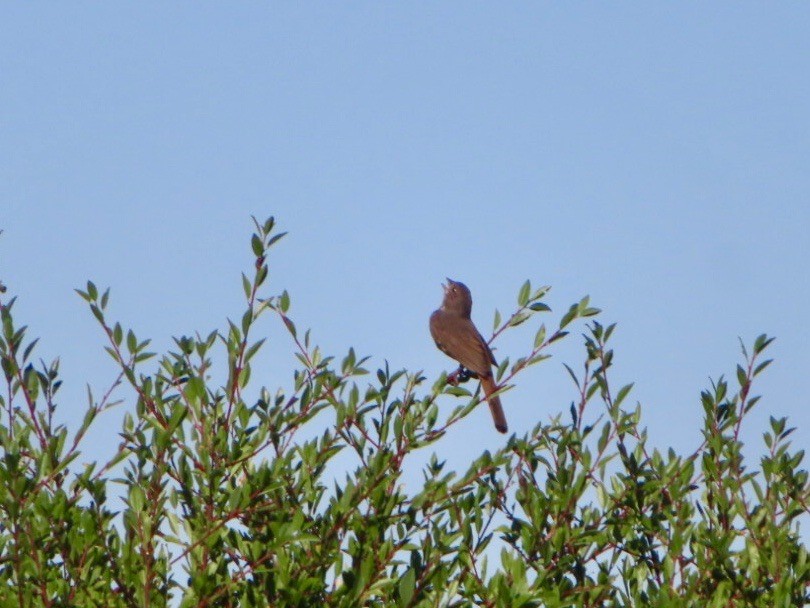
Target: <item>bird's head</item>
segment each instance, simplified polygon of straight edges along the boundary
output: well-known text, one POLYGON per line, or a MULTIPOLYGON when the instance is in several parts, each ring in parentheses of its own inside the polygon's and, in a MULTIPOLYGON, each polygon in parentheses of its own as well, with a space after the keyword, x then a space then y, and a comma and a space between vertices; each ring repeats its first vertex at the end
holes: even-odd
POLYGON ((465 284, 447 278, 447 285, 442 285, 444 292, 444 296, 442 306, 442 310, 467 317, 471 315, 472 301, 471 293, 465 284))

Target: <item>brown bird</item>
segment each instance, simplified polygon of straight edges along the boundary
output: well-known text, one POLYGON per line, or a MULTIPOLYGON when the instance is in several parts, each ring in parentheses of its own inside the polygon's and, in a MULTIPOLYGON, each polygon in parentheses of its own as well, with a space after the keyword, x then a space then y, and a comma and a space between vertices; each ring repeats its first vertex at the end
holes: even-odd
POLYGON ((444 295, 442 306, 431 314, 430 321, 431 334, 438 348, 446 354, 460 363, 461 367, 467 370, 480 380, 493 417, 495 428, 502 433, 507 433, 507 423, 499 397, 493 394, 498 388, 493 377, 491 365, 497 364, 491 350, 471 320, 472 299, 470 291, 464 284, 447 278, 447 286, 443 285, 444 295))

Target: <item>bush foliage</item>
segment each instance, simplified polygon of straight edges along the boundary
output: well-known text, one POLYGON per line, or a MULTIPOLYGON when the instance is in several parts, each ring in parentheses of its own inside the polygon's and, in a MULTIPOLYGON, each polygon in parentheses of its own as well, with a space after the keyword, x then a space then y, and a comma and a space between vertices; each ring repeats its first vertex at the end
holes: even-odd
POLYGON ((34 363, 35 343, 13 317, 14 299, 2 293, 0 352, 4 382, 0 407, 0 606, 165 606, 752 606, 793 608, 809 602, 810 566, 798 526, 808 515, 808 473, 801 468, 804 452, 791 447, 786 419, 771 417, 758 467, 744 462, 740 434, 744 418, 759 399, 751 393, 754 380, 769 364, 764 354, 773 339, 760 335, 747 350, 733 380, 720 378, 699 395, 705 413, 700 447, 688 455, 652 448, 640 420, 641 407, 628 405, 631 388, 610 383, 612 325, 601 325, 586 297, 554 321, 544 298, 549 289, 522 285, 515 310, 507 319, 496 315, 493 341, 507 331, 528 332, 526 355, 499 363, 497 378, 506 388, 549 355, 549 345, 584 334, 584 367, 568 370, 576 386, 570 411, 507 440, 497 453, 482 452, 464 471, 451 471, 432 448, 480 403, 474 390, 403 370, 375 369, 351 349, 341 358, 324 353, 293 323, 288 293, 264 297, 268 250, 281 238, 271 219, 257 225, 251 241, 256 267, 242 278, 247 308, 238 320, 211 334, 177 338, 166 354, 149 353, 149 343, 108 318, 109 295, 90 283, 79 292, 105 333, 106 349, 121 371, 104 395, 89 394, 83 421, 73 429, 56 422, 59 363, 34 363), (287 329, 299 364, 286 388, 258 387, 251 365, 264 342, 254 336, 257 318, 273 314, 287 329), (119 449, 105 462, 79 462, 87 431, 105 409, 126 408, 119 449), (403 478, 406 464, 422 462, 421 484, 403 478))

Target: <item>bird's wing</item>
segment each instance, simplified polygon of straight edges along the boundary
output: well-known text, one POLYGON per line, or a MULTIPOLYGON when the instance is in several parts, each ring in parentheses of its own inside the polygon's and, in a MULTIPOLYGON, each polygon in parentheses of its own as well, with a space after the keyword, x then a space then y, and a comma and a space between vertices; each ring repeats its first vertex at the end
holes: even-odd
POLYGON ((481 376, 488 376, 492 373, 490 364, 494 362, 494 358, 488 346, 470 319, 451 315, 434 313, 431 319, 431 333, 438 347, 449 356, 456 360, 463 366, 481 376))
POLYGON ((489 361, 494 365, 498 365, 493 353, 491 349, 484 338, 479 334, 479 338, 486 349, 487 354, 488 352, 489 361))

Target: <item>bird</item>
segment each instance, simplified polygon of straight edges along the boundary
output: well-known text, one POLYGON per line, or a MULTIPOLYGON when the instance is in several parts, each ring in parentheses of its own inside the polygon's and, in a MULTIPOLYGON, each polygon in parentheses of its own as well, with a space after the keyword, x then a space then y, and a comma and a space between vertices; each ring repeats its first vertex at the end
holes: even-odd
POLYGON ((465 369, 479 379, 491 411, 495 427, 500 433, 506 433, 508 429, 506 419, 499 396, 493 394, 499 389, 494 380, 491 366, 497 363, 491 350, 471 320, 472 298, 469 288, 462 283, 447 278, 447 285, 442 285, 444 292, 442 306, 430 315, 430 329, 431 335, 438 348, 461 365, 458 373, 462 374, 465 369))

